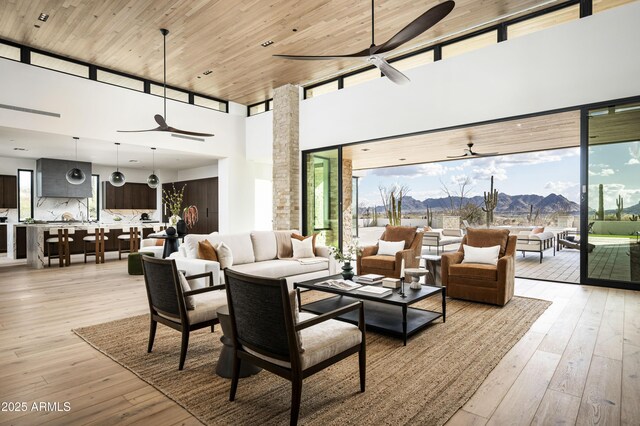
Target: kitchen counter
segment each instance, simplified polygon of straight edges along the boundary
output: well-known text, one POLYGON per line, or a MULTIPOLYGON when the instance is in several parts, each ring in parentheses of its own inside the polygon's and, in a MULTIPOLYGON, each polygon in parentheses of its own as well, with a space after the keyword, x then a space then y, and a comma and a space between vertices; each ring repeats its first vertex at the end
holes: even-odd
POLYGON ((76 231, 84 231, 102 227, 111 230, 120 230, 131 227, 137 227, 140 229, 146 229, 161 225, 157 223, 123 222, 103 223, 84 223, 79 222, 65 223, 55 223, 15 224, 15 226, 26 226, 27 263, 31 268, 40 269, 44 268, 47 261, 45 254, 45 244, 44 235, 47 230, 54 228, 72 228, 76 231))

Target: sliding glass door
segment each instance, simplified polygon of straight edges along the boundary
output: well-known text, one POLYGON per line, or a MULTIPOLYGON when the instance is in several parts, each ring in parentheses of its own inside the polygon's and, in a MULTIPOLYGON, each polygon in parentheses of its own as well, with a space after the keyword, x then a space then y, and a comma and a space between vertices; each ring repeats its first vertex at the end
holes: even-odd
POLYGON ((307 235, 314 233, 319 234, 319 241, 327 245, 338 247, 342 241, 340 232, 341 226, 341 201, 340 153, 338 148, 328 150, 303 153, 303 232, 307 235))
POLYGON ((588 218, 584 222, 582 244, 583 262, 587 261, 583 272, 588 283, 640 289, 640 102, 589 109, 586 113, 587 149, 582 151, 586 158, 586 172, 582 177, 586 181, 583 214, 588 218))

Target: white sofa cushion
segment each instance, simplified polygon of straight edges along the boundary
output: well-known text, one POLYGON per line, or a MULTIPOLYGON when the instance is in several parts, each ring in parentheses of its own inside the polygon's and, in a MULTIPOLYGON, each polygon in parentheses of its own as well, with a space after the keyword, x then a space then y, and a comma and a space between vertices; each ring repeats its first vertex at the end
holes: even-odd
MULTIPOLYGON (((301 331, 301 343, 304 347, 304 351, 301 355, 302 367, 304 369, 314 366, 362 342, 362 334, 357 326, 340 321, 331 319, 301 331)), ((290 363, 265 356, 249 349, 245 348, 246 351, 258 357, 286 368, 291 368, 290 363)), ((316 316, 302 311, 299 315, 300 322, 307 320, 316 316)))
POLYGON ((302 264, 296 260, 279 259, 240 265, 234 265, 229 269, 242 273, 269 278, 278 278, 302 274, 319 271, 328 270, 328 264, 329 260, 325 258, 325 261, 311 264, 302 264))
POLYGON ((475 247, 464 244, 463 247, 464 253, 464 257, 461 263, 469 263, 484 264, 497 265, 500 249, 500 245, 488 247, 475 247))
POLYGON ((224 242, 230 249, 233 256, 233 264, 236 265, 255 262, 255 258, 250 233, 232 234, 219 234, 215 233, 208 236, 207 238, 215 248, 219 243, 224 242))
POLYGON ((267 260, 272 260, 277 258, 277 244, 275 234, 273 231, 253 231, 250 235, 252 241, 255 260, 257 262, 267 260))
POLYGON ((308 237, 302 240, 299 240, 295 238, 291 238, 291 241, 293 253, 293 258, 297 259, 310 258, 315 257, 313 246, 313 237, 308 237))
POLYGON ((402 251, 405 245, 405 241, 392 241, 378 240, 378 248, 377 255, 384 255, 395 256, 397 252, 402 251))
MULTIPOLYGON (((203 322, 208 321, 217 317, 217 310, 221 307, 227 304, 226 291, 222 290, 214 290, 214 291, 202 293, 192 296, 195 300, 196 305, 195 309, 187 311, 187 316, 190 324, 197 324, 203 322)), ((159 313, 159 315, 172 321, 180 322, 180 319, 175 317, 170 316, 159 313)))
POLYGON ((185 249, 186 253, 186 257, 193 259, 196 259, 197 257, 198 242, 202 241, 206 239, 212 235, 219 234, 215 232, 211 234, 187 234, 184 238, 183 243, 180 247, 185 249))
POLYGON ((229 247, 223 242, 221 242, 215 247, 216 253, 218 257, 218 261, 220 264, 220 268, 224 270, 225 269, 233 265, 234 261, 233 253, 229 247))

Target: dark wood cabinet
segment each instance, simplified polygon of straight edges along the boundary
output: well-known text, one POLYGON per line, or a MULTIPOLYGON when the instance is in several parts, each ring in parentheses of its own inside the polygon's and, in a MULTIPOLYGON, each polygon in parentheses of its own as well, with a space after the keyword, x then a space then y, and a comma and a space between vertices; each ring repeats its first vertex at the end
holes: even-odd
POLYGON ((17 177, 10 175, 0 175, 0 208, 17 208, 17 202, 18 204, 17 195, 18 194, 17 187, 17 177))
POLYGON ((148 210, 153 210, 157 208, 157 203, 156 199, 157 189, 152 189, 145 183, 126 183, 120 187, 115 187, 108 182, 102 182, 103 206, 104 209, 125 209, 148 210))
POLYGON ((16 259, 25 259, 27 256, 27 230, 26 226, 15 226, 15 234, 14 239, 15 237, 16 251, 16 259))
MULTIPOLYGON (((195 234, 207 234, 218 230, 218 177, 210 178, 186 181, 181 181, 163 184, 163 190, 171 191, 173 184, 178 191, 185 185, 183 201, 183 208, 190 205, 194 205, 198 208, 199 216, 199 222, 187 232, 195 234)), ((162 205, 163 221, 167 222, 170 215, 170 211, 165 212, 164 206, 162 205)))
POLYGON ((7 251, 7 229, 9 225, 0 225, 0 253, 6 253, 7 251))

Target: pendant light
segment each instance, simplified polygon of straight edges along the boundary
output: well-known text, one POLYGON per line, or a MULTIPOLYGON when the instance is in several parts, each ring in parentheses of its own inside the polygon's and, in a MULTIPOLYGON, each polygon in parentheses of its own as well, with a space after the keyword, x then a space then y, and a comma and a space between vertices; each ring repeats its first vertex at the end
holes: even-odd
POLYGON ((116 187, 120 187, 124 185, 126 180, 124 175, 123 173, 119 171, 119 147, 120 143, 115 143, 117 152, 117 154, 116 171, 115 171, 111 174, 109 178, 109 182, 114 186, 116 187))
POLYGON ((85 181, 86 177, 85 173, 78 167, 77 145, 79 137, 72 137, 75 141, 75 159, 76 163, 74 167, 67 171, 66 176, 66 180, 71 184, 76 185, 80 185, 85 181))
POLYGON ((152 146, 151 151, 152 149, 153 159, 153 169, 152 174, 148 176, 147 181, 148 186, 153 189, 157 188, 159 185, 160 181, 158 177, 155 173, 155 152, 156 148, 152 146))

